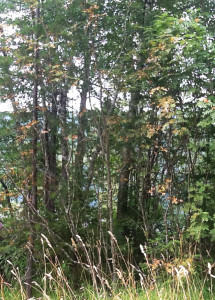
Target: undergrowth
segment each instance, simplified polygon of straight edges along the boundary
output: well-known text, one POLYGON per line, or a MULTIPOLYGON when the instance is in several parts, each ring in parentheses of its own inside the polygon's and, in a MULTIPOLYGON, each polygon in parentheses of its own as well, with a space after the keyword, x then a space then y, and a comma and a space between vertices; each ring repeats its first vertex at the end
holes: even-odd
MULTIPOLYGON (((90 248, 87 248, 79 235, 77 238, 83 251, 80 253, 74 240, 72 241, 73 245, 76 250, 76 263, 83 268, 83 272, 88 274, 85 278, 85 283, 81 277, 79 288, 73 284, 65 273, 56 253, 46 236, 42 235, 41 239, 43 251, 43 275, 39 280, 31 282, 34 293, 33 299, 44 300, 64 300, 71 299, 78 300, 109 299, 124 300, 141 299, 180 300, 184 299, 191 300, 204 300, 214 299, 214 291, 213 282, 215 277, 212 273, 212 266, 209 262, 205 271, 200 274, 194 263, 192 256, 187 259, 177 259, 167 261, 163 255, 162 259, 149 258, 145 248, 140 244, 140 250, 143 256, 143 264, 139 265, 135 265, 130 259, 124 257, 121 252, 116 239, 114 238, 117 256, 116 258, 117 266, 111 275, 104 273, 102 269, 95 265, 90 252, 90 248)), ((14 279, 8 284, 1 275, 1 300, 27 300, 25 281, 20 274, 19 270, 12 262, 8 261, 14 279)), ((71 268, 70 272, 75 272, 75 269, 71 268)))

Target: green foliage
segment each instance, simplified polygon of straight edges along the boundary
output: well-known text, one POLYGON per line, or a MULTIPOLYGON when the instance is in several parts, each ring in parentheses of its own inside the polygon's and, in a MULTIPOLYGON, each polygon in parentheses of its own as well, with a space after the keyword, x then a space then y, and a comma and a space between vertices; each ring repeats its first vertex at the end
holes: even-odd
MULTIPOLYGON (((147 269, 149 263, 164 256, 170 261, 189 256, 191 250, 196 257, 208 255, 212 261, 215 257, 214 247, 215 235, 214 218, 215 214, 214 197, 215 172, 214 143, 215 98, 213 94, 214 78, 214 19, 210 16, 214 5, 213 1, 157 1, 150 4, 140 0, 132 1, 60 1, 10 1, 1 2, 0 92, 1 102, 11 101, 14 112, 0 113, 0 148, 1 168, 0 205, 2 222, 7 230, 2 233, 0 252, 0 266, 5 277, 11 279, 7 259, 24 271, 21 276, 24 281, 26 263, 24 259, 31 250, 39 265, 33 277, 41 277, 44 258, 48 260, 47 270, 51 272, 55 258, 54 274, 61 265, 64 273, 77 285, 77 280, 70 273, 72 268, 78 271, 81 279, 95 284, 102 274, 115 280, 118 264, 129 276, 128 266, 122 257, 127 254, 127 243, 132 250, 131 264, 140 263, 147 269), (42 256, 41 232, 54 247, 42 256), (148 258, 143 256, 139 249, 139 244, 146 244, 148 258), (121 255, 116 259, 117 250, 121 255)), ((93 291, 84 289, 83 297, 94 297, 93 291)), ((118 295, 123 299, 133 294, 119 291, 118 295)), ((58 281, 52 286, 58 290, 58 281)), ((152 299, 158 295, 151 291, 152 299)), ((64 293, 60 289, 59 298, 64 293)))

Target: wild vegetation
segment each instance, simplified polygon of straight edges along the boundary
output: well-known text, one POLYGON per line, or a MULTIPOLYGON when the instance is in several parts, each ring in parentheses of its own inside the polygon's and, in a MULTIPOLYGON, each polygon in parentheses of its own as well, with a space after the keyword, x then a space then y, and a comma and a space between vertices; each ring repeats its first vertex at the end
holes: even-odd
POLYGON ((214 16, 215 3, 211 0, 150 0, 96 0, 2 0, 0 4, 0 97, 5 106, 10 103, 12 109, 0 113, 0 157, 1 161, 0 174, 0 266, 2 299, 190 299, 213 299, 215 222, 214 190, 215 178, 215 97, 214 93, 215 71, 214 16))

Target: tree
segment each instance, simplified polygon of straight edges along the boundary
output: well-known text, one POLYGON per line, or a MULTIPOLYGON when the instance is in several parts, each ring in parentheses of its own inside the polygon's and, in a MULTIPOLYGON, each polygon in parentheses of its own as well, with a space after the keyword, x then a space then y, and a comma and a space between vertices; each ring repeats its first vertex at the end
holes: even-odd
POLYGON ((8 207, 4 214, 6 222, 13 224, 14 235, 18 234, 20 240, 16 247, 26 244, 26 237, 14 225, 15 217, 28 234, 28 259, 26 266, 27 297, 32 297, 33 265, 33 255, 39 257, 35 250, 41 248, 39 237, 42 232, 54 243, 61 259, 65 253, 69 262, 73 264, 77 254, 74 245, 78 244, 85 254, 87 248, 83 248, 83 240, 93 242, 92 256, 104 270, 108 269, 112 279, 116 281, 117 263, 115 235, 124 250, 125 237, 131 238, 135 261, 139 262, 139 243, 146 243, 152 258, 164 253, 168 259, 178 254, 177 242, 183 236, 186 244, 198 243, 197 251, 204 253, 206 247, 212 248, 214 237, 213 221, 214 217, 213 193, 214 163, 213 155, 214 115, 213 91, 214 71, 213 20, 209 14, 214 5, 211 1, 128 1, 104 1, 90 2, 78 0, 72 1, 29 1, 19 4, 11 0, 1 2, 2 16, 0 70, 2 77, 0 81, 0 94, 2 101, 11 100, 14 112, 2 119, 1 131, 4 139, 0 144, 2 157, 5 161, 1 168, 2 207, 8 207), (95 242, 98 238, 101 256, 97 255, 95 242), (8 12, 19 11, 18 15, 8 18, 8 12), (15 191, 18 199, 17 211, 14 197, 15 191), (102 261, 101 257, 112 258, 109 262, 102 261), (8 32, 6 25, 11 26, 12 33, 8 32), (72 237, 74 246, 69 245, 72 237))

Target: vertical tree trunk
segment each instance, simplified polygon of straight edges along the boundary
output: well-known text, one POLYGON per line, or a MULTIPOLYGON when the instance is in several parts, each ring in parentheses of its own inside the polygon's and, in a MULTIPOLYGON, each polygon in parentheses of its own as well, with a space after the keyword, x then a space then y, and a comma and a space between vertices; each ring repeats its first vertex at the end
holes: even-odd
MULTIPOLYGON (((38 40, 37 31, 34 36, 35 43, 34 48, 34 70, 35 74, 33 94, 33 121, 34 123, 32 141, 32 182, 31 193, 32 197, 28 199, 29 217, 30 232, 28 239, 28 254, 27 261, 26 282, 27 286, 26 289, 26 293, 28 298, 32 298, 32 288, 33 266, 33 255, 35 235, 34 230, 34 226, 36 218, 37 204, 37 150, 38 134, 37 130, 38 114, 38 59, 39 59, 38 40)), ((32 12, 32 19, 36 26, 38 24, 39 16, 39 6, 34 10, 32 12)))
POLYGON ((54 99, 55 95, 52 96, 51 103, 52 104, 51 111, 48 110, 45 100, 45 94, 42 101, 43 105, 43 128, 42 137, 44 156, 45 163, 44 186, 44 202, 46 207, 48 211, 53 212, 55 211, 54 198, 53 196, 55 192, 56 186, 56 176, 57 178, 56 171, 56 151, 57 139, 56 137, 57 133, 56 116, 57 118, 56 100, 54 99))
POLYGON ((62 178, 65 185, 68 181, 68 166, 67 166, 69 159, 69 155, 67 137, 67 131, 66 127, 67 119, 67 91, 63 90, 61 90, 60 95, 60 103, 59 116, 60 120, 61 136, 61 145, 62 163, 61 170, 62 178))
POLYGON ((85 131, 87 119, 85 115, 86 111, 86 106, 87 96, 89 89, 89 53, 85 53, 84 62, 84 79, 82 87, 81 96, 81 100, 78 120, 79 120, 78 134, 77 145, 75 160, 75 186, 76 184, 75 193, 75 200, 82 204, 83 201, 83 195, 82 191, 84 183, 83 178, 83 165, 84 157, 86 150, 85 131))
POLYGON ((48 113, 46 104, 45 99, 45 95, 42 100, 43 106, 43 129, 42 138, 44 154, 45 171, 44 176, 44 202, 47 209, 48 209, 49 199, 49 193, 50 177, 49 179, 50 173, 50 165, 49 161, 50 157, 50 151, 49 146, 50 148, 49 139, 49 132, 48 117, 48 113))
POLYGON ((109 131, 107 127, 107 122, 105 116, 103 116, 105 124, 104 125, 104 129, 103 133, 100 127, 99 129, 99 133, 100 143, 104 160, 106 166, 107 176, 107 194, 109 217, 109 229, 110 239, 112 267, 112 279, 114 283, 116 280, 116 253, 115 244, 114 240, 115 240, 114 234, 113 217, 113 197, 112 184, 111 171, 110 158, 109 137, 109 131))
POLYGON ((71 207, 70 194, 70 185, 69 178, 70 180, 69 169, 69 155, 68 142, 67 121, 67 102, 68 100, 67 95, 68 91, 64 89, 63 88, 60 92, 59 99, 59 111, 60 129, 60 133, 61 153, 62 157, 61 170, 62 180, 60 181, 61 197, 61 202, 63 205, 65 210, 69 211, 70 205, 71 207))
POLYGON ((117 212, 117 217, 118 219, 122 219, 126 214, 127 213, 128 203, 127 204, 128 198, 128 188, 130 171, 131 159, 131 152, 129 148, 127 147, 126 147, 123 152, 122 157, 122 167, 120 173, 119 184, 118 193, 117 212))
POLYGON ((108 200, 109 216, 109 220, 110 236, 111 248, 112 262, 112 266, 113 270, 112 277, 113 282, 116 282, 116 258, 115 239, 114 235, 113 216, 113 199, 112 184, 111 173, 110 158, 109 139, 109 134, 106 130, 106 139, 105 143, 106 149, 105 157, 107 169, 107 173, 108 189, 108 200))
MULTIPOLYGON (((130 170, 132 165, 132 161, 133 151, 132 147, 128 142, 123 152, 122 157, 122 166, 119 178, 118 198, 117 209, 117 219, 121 220, 125 218, 128 206, 128 200, 129 182, 130 170)), ((128 118, 130 125, 130 129, 135 129, 135 118, 137 115, 137 107, 141 97, 140 89, 137 85, 136 90, 131 92, 131 97, 129 105, 128 118)), ((147 12, 150 7, 155 1, 150 1, 145 0, 144 2, 141 2, 143 16, 141 20, 141 26, 146 25, 147 21, 147 16, 148 16, 147 12)), ((137 70, 141 70, 143 65, 143 58, 141 54, 137 62, 132 61, 133 69, 137 68, 137 70), (134 65, 137 64, 137 67, 134 65)), ((139 38, 142 43, 143 37, 143 32, 139 34, 139 38)), ((131 43, 133 48, 133 37, 131 43)), ((138 14, 142 13, 140 11, 138 14)))
MULTIPOLYGON (((121 220, 126 216, 128 203, 128 197, 129 179, 130 171, 132 164, 132 154, 133 150, 130 144, 128 142, 123 152, 122 157, 122 166, 119 179, 118 197, 117 208, 117 217, 120 221, 121 220)), ((133 125, 136 114, 137 108, 138 103, 140 99, 140 92, 136 92, 131 94, 131 98, 129 106, 128 119, 130 126, 129 124, 130 129, 134 129, 134 125, 133 125)))

